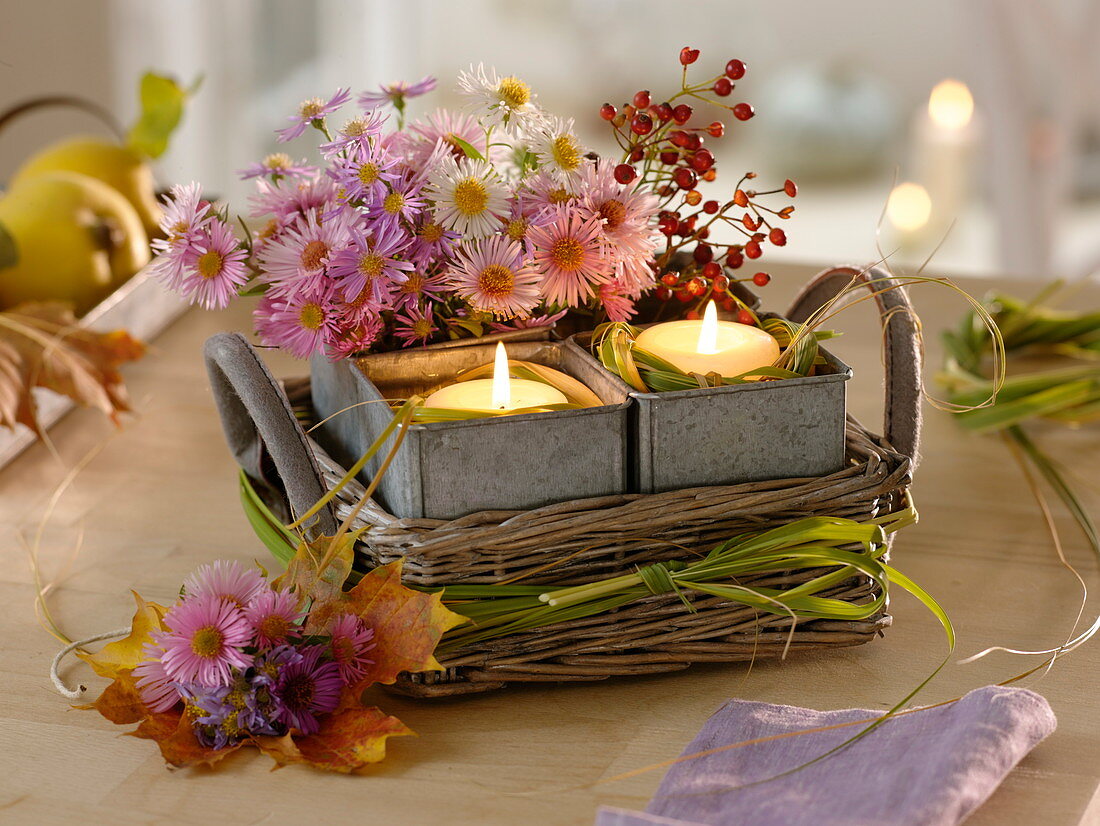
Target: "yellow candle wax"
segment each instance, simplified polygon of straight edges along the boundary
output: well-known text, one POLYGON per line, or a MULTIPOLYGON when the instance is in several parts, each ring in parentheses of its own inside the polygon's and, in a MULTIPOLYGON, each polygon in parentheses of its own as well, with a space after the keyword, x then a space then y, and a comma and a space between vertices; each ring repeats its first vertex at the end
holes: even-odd
POLYGON ((508 377, 508 358, 503 344, 498 342, 493 379, 477 379, 448 385, 430 394, 425 401, 426 407, 487 412, 508 411, 568 402, 567 397, 555 388, 542 382, 508 377))
POLYGON ((719 320, 713 301, 708 303, 703 320, 685 320, 657 324, 642 331, 636 339, 636 346, 669 362, 685 372, 707 374, 714 372, 726 377, 735 376, 772 364, 780 354, 778 343, 769 333, 754 326, 719 320))

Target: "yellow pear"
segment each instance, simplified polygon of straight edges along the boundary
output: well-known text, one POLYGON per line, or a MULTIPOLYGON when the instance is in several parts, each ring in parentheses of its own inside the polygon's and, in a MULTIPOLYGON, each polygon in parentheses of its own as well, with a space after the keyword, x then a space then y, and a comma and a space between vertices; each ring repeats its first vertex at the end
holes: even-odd
POLYGON ((56 300, 73 302, 77 313, 82 315, 149 262, 150 254, 149 242, 138 215, 127 199, 99 180, 72 172, 53 172, 18 180, 0 200, 0 235, 14 261, 5 267, 0 259, 0 310, 25 301, 56 300))
POLYGON ((79 173, 100 180, 120 192, 131 204, 141 219, 148 235, 155 236, 162 213, 162 209, 156 198, 154 177, 151 168, 142 155, 129 148, 110 141, 94 137, 76 136, 53 143, 34 154, 15 172, 11 182, 13 187, 23 181, 46 172, 66 171, 79 173))

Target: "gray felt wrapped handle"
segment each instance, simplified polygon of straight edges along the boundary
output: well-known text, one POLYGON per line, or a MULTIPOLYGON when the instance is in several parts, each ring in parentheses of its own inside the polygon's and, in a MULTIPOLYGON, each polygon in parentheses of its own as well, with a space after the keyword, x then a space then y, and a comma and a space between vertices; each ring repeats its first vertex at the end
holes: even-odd
POLYGON ((834 298, 855 279, 873 293, 882 321, 885 334, 885 397, 884 436, 897 451, 910 457, 915 468, 917 463, 922 420, 921 411, 922 389, 922 354, 917 323, 906 291, 886 272, 878 268, 865 269, 843 266, 824 270, 812 279, 794 300, 787 314, 791 321, 802 323, 815 311, 834 298))
MULTIPOLYGON (((282 388, 244 337, 238 333, 219 333, 206 340, 204 353, 213 393, 228 445, 242 469, 259 484, 285 495, 295 515, 306 512, 326 492, 320 470, 309 447, 307 437, 297 420, 282 388)), ((310 528, 325 534, 333 534, 337 526, 331 511, 326 508, 321 510, 310 524, 310 528)))

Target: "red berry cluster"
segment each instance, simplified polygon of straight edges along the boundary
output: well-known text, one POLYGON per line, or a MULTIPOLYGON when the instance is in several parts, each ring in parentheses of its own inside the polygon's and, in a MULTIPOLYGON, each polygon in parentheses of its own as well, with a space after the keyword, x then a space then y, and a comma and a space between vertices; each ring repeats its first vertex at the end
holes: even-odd
MULTIPOLYGON (((660 280, 656 295, 662 300, 677 299, 692 306, 685 315, 695 316, 705 301, 713 298, 728 311, 739 311, 746 324, 752 317, 728 291, 731 278, 725 271, 741 269, 745 261, 761 258, 764 244, 786 245, 786 234, 773 221, 789 218, 795 209, 790 204, 776 211, 757 202, 758 197, 782 192, 792 199, 798 193, 795 183, 788 179, 782 187, 762 192, 744 186, 757 176, 751 172, 744 174, 729 201, 705 200, 697 187, 700 182, 713 182, 717 176, 715 156, 704 144, 708 138, 722 138, 726 125, 717 119, 705 125, 691 124, 695 109, 685 99, 697 100, 729 111, 738 121, 747 121, 755 115, 752 105, 742 102, 731 105, 725 102, 747 70, 746 63, 736 58, 728 60, 723 73, 698 83, 688 84, 687 69, 699 59, 699 50, 684 46, 679 57, 682 68, 681 90, 658 104, 649 90, 641 90, 618 109, 608 102, 600 107, 600 116, 609 123, 624 156, 613 172, 618 183, 650 187, 663 200, 657 228, 667 239, 664 251, 654 263, 660 280), (736 230, 743 238, 732 244, 710 242, 711 227, 718 221, 736 230), (692 244, 691 263, 679 270, 671 270, 673 255, 692 244)), ((750 278, 735 279, 763 287, 771 280, 767 272, 758 272, 750 278)))

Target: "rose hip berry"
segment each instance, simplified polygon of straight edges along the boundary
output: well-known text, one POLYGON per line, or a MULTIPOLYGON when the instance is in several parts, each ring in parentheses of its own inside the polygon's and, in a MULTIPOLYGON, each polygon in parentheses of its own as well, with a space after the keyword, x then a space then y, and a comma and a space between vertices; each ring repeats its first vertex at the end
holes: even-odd
POLYGON ((645 113, 639 113, 634 116, 631 121, 631 129, 636 135, 643 136, 649 134, 653 128, 653 122, 651 117, 645 113))
POLYGON ((685 201, 688 205, 695 206, 700 203, 702 196, 698 190, 692 189, 685 194, 685 201))
POLYGON ((686 148, 688 143, 689 134, 681 130, 674 130, 669 133, 669 139, 672 144, 680 148, 686 148))
POLYGON ((742 324, 751 325, 755 325, 755 319, 752 313, 743 308, 738 311, 737 317, 737 321, 742 324))
POLYGON ((712 284, 713 289, 717 292, 724 292, 728 289, 729 283, 728 277, 720 273, 713 277, 712 284))
POLYGON ((713 121, 707 128, 707 133, 713 137, 719 138, 723 136, 725 127, 723 123, 719 121, 713 121))
POLYGON ((618 164, 615 168, 613 173, 616 181, 623 185, 631 183, 635 178, 637 174, 635 168, 628 164, 618 164))
POLYGON ((714 93, 718 96, 724 97, 729 95, 733 89, 733 84, 727 77, 721 77, 714 83, 713 88, 714 93))
POLYGON ((672 119, 672 108, 671 104, 667 102, 663 102, 656 107, 656 115, 662 123, 672 119))
POLYGON ((679 104, 673 108, 673 120, 679 125, 683 125, 689 120, 693 113, 693 108, 687 104, 679 104))
POLYGON ((714 162, 713 154, 708 150, 704 148, 694 153, 690 159, 690 163, 693 169, 701 173, 713 166, 714 162))
POLYGON ((693 251, 693 258, 697 263, 706 264, 712 261, 714 255, 712 246, 706 244, 699 244, 693 251))
POLYGON ((713 260, 705 264, 702 269, 702 275, 707 278, 713 280, 721 277, 721 265, 713 260))
POLYGON ((771 229, 768 236, 769 242, 776 246, 784 246, 787 241, 785 233, 781 228, 776 227, 771 229))
POLYGON ((762 256, 761 244, 756 240, 754 239, 749 241, 744 245, 743 252, 745 256, 751 259, 756 259, 762 256))
POLYGON ((703 211, 708 214, 716 214, 719 210, 719 205, 717 201, 713 200, 707 200, 703 205, 703 211))
POLYGON ((666 287, 662 286, 657 288, 656 293, 658 300, 663 301, 668 301, 672 296, 672 292, 666 287))
POLYGON ((754 284, 759 287, 764 287, 770 282, 771 278, 770 274, 763 272, 756 272, 752 279, 754 284))
POLYGON ((673 175, 673 182, 682 189, 689 190, 694 189, 698 180, 696 174, 690 169, 683 167, 679 167, 673 175))
POLYGON ((679 281, 679 277, 677 273, 669 272, 661 276, 661 282, 665 285, 671 287, 676 286, 679 281))
POLYGON ((700 53, 698 49, 693 49, 686 46, 681 49, 679 57, 680 63, 685 66, 692 64, 698 59, 700 53))
POLYGON ((680 156, 678 152, 670 150, 660 152, 659 157, 662 164, 669 165, 675 165, 679 160, 680 156))
POLYGON ((745 63, 739 59, 732 59, 727 62, 725 69, 726 76, 732 80, 739 80, 744 76, 747 68, 745 63))
POLYGON ((746 121, 752 118, 755 114, 754 109, 750 104, 743 102, 735 105, 732 110, 735 117, 739 120, 746 121))
POLYGON ((787 179, 784 184, 783 188, 786 195, 792 198, 797 196, 797 186, 794 181, 787 179))
POLYGON ((687 291, 694 296, 700 296, 706 291, 707 287, 706 282, 702 279, 697 277, 690 280, 687 285, 687 291))
POLYGON ((600 115, 604 120, 609 121, 613 120, 617 113, 616 107, 609 103, 604 103, 600 108, 600 115))
POLYGON ((739 189, 735 191, 733 199, 734 204, 743 208, 748 205, 748 198, 746 193, 743 190, 739 189))
POLYGON ((651 103, 651 96, 649 90, 642 90, 635 93, 632 102, 637 109, 647 109, 651 103))

